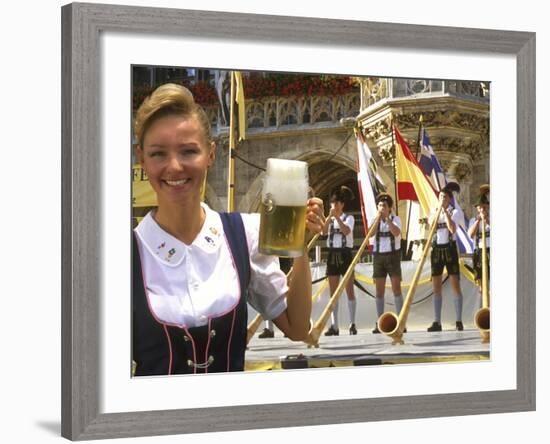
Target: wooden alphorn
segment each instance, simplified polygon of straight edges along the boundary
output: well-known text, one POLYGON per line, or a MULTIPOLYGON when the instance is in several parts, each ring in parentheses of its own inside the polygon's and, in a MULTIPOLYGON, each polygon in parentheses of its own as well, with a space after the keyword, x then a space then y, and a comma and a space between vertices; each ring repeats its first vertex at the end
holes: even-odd
POLYGON ((481 280, 482 292, 482 306, 476 313, 474 317, 474 322, 480 333, 482 343, 486 343, 490 342, 490 307, 488 283, 488 263, 486 247, 485 227, 485 223, 482 219, 481 223, 482 235, 482 276, 481 280))
POLYGON ((381 215, 377 215, 364 240, 343 277, 340 281, 339 284, 326 307, 317 321, 312 327, 306 340, 304 341, 311 347, 319 347, 319 338, 326 323, 344 289, 347 282, 353 273, 355 266, 358 262, 363 252, 368 245, 370 237, 372 236, 378 224, 381 215))
POLYGON ((384 334, 392 338, 392 345, 399 344, 404 344, 402 337, 414 296, 421 272, 431 246, 432 241, 440 216, 443 207, 440 205, 437 211, 434 219, 431 225, 427 240, 419 263, 416 270, 399 315, 392 312, 386 312, 381 315, 378 320, 378 329, 384 334))
MULTIPOLYGON (((251 339, 254 335, 261 324, 263 318, 261 314, 257 314, 255 318, 250 322, 247 328, 247 338, 246 343, 248 344, 251 339)), ((316 233, 308 243, 305 254, 307 255, 312 247, 319 237, 321 233, 316 233)), ((288 281, 289 277, 290 278, 293 268, 291 268, 286 275, 288 281)))

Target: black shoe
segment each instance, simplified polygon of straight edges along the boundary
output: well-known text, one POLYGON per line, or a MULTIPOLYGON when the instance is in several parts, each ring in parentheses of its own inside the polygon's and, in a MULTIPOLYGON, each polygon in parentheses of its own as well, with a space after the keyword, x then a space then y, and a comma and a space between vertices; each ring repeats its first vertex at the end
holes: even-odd
POLYGON ((438 332, 442 331, 442 327, 440 323, 435 321, 434 321, 430 327, 428 327, 427 331, 430 332, 438 332))
POLYGON ((326 336, 339 336, 339 329, 334 328, 334 327, 332 324, 329 329, 323 334, 326 336))
POLYGON ((357 331, 356 326, 354 323, 352 323, 349 328, 349 331, 350 335, 357 335, 357 331))
POLYGON ((463 323, 461 321, 457 321, 456 324, 456 330, 459 331, 463 331, 464 329, 463 323))
POLYGON ((274 336, 274 332, 271 330, 265 327, 262 333, 258 335, 258 338, 264 339, 265 338, 273 338, 274 336))
POLYGON ((376 322, 375 327, 372 331, 373 334, 380 334, 380 331, 378 327, 378 325, 376 322))

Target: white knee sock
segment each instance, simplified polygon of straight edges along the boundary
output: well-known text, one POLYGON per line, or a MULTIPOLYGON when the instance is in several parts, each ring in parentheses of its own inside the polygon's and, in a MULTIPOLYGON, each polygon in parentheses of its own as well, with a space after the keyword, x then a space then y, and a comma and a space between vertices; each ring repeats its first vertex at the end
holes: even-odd
POLYGON ((441 323, 442 302, 442 295, 433 294, 434 318, 434 320, 439 323, 441 323))
POLYGON ((331 322, 333 326, 337 329, 339 328, 338 318, 339 302, 340 301, 338 301, 335 306, 331 315, 331 322))
POLYGON ((350 318, 350 322, 351 324, 355 324, 356 312, 356 299, 350 300, 348 298, 348 306, 350 318))
POLYGON ((462 321, 463 298, 462 294, 458 294, 460 295, 455 295, 454 300, 456 319, 456 321, 462 321))
POLYGON ((385 304, 385 300, 384 296, 380 297, 377 297, 375 298, 376 302, 376 307, 378 319, 384 312, 385 304))

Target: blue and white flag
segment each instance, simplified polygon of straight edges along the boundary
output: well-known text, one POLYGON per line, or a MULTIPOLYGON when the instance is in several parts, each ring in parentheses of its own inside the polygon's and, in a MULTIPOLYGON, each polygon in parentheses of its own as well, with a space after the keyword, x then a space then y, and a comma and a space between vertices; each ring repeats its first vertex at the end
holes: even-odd
MULTIPOLYGON (((425 129, 421 127, 420 142, 420 156, 419 163, 424 173, 428 178, 436 190, 441 190, 448 182, 444 172, 436 156, 425 129)), ((456 233, 457 237, 457 242, 460 253, 473 254, 474 244, 468 235, 466 229, 466 222, 463 211, 453 193, 453 197, 450 204, 459 212, 460 218, 456 233)))
POLYGON ((428 178, 435 190, 439 191, 448 183, 440 163, 438 161, 428 136, 424 128, 421 128, 420 141, 420 154, 419 163, 424 173, 428 178))

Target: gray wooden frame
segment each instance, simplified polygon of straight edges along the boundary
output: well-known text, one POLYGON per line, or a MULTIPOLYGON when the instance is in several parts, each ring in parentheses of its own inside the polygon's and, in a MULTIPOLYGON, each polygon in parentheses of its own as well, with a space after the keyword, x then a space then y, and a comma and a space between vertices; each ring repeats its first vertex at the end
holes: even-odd
POLYGON ((280 427, 535 410, 535 33, 290 17, 76 3, 62 7, 62 390, 62 436, 75 440, 280 427), (209 37, 236 40, 272 41, 333 46, 368 46, 509 54, 517 57, 517 184, 518 188, 517 241, 517 390, 309 402, 107 414, 100 414, 98 407, 99 388, 100 268, 100 108, 99 97, 100 61, 99 34, 104 31, 209 37))

